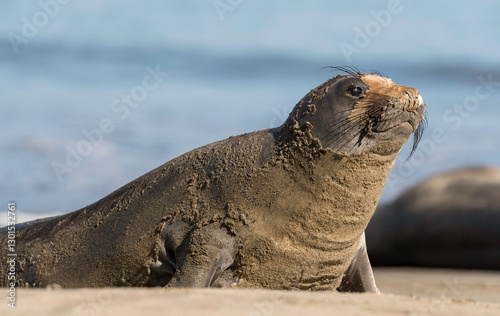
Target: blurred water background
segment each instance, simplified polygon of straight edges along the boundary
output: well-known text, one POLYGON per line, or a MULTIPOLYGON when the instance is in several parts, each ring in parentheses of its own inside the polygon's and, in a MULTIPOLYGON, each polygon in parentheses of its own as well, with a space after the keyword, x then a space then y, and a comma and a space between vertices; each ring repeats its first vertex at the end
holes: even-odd
MULTIPOLYGON (((492 1, 255 1, 239 0, 193 1, 152 1, 43 0, 39 1, 3 1, 0 5, 0 154, 0 202, 17 202, 20 221, 73 211, 94 202, 148 171, 189 150, 234 135, 280 125, 294 105, 310 90, 336 74, 320 67, 351 65, 367 71, 377 69, 398 83, 418 88, 427 104, 428 124, 420 149, 409 162, 403 163, 411 148, 411 141, 403 148, 383 193, 382 202, 388 202, 410 186, 430 175, 454 168, 475 165, 500 165, 500 23, 498 17, 500 2, 492 1)), ((0 226, 5 225, 8 216, 0 216, 0 226)))

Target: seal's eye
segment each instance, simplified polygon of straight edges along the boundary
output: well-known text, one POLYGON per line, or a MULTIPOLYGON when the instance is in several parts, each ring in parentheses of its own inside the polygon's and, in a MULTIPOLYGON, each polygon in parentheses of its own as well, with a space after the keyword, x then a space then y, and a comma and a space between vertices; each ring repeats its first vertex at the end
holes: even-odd
POLYGON ((348 89, 349 94, 355 97, 359 97, 363 92, 363 89, 361 87, 352 85, 353 86, 349 86, 348 89))

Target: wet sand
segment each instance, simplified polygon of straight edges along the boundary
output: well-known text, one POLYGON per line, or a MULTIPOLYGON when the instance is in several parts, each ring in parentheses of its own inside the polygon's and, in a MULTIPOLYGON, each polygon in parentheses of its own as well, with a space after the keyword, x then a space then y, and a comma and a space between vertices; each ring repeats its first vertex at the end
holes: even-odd
POLYGON ((377 268, 375 273, 379 287, 383 294, 349 294, 332 292, 286 291, 227 289, 172 289, 150 288, 56 289, 17 289, 17 307, 15 311, 8 307, 5 298, 0 306, 0 315, 135 315, 252 315, 413 315, 500 315, 500 272, 490 271, 443 270, 435 269, 388 268, 377 268))

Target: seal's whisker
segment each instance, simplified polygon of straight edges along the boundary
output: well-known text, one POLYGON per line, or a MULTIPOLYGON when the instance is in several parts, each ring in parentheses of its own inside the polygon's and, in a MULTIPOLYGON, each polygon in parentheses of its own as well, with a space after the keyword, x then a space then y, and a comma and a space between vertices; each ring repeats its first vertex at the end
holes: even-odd
POLYGON ((343 138, 345 138, 345 141, 340 145, 339 149, 343 149, 345 147, 350 143, 358 136, 362 133, 362 129, 358 126, 354 125, 348 120, 342 124, 342 128, 343 127, 347 126, 348 127, 340 131, 340 128, 333 131, 331 132, 342 132, 343 138))
POLYGON ((340 71, 346 73, 350 75, 354 75, 361 74, 360 70, 357 67, 353 66, 326 66, 321 68, 321 69, 325 69, 327 68, 332 69, 333 72, 335 70, 340 71))
POLYGON ((334 126, 331 127, 326 131, 327 135, 332 135, 330 134, 336 133, 353 128, 358 128, 357 126, 352 124, 349 120, 349 119, 344 120, 346 121, 341 122, 341 124, 334 126), (347 127, 347 129, 343 129, 346 127, 347 127))
POLYGON ((378 75, 378 76, 388 78, 388 76, 386 74, 375 69, 371 69, 373 70, 370 70, 370 73, 378 75))
MULTIPOLYGON (((353 124, 345 123, 341 125, 343 126, 338 126, 336 129, 328 131, 328 136, 346 132, 346 134, 349 129, 352 128, 352 125, 353 124), (351 126, 349 126, 350 124, 351 126)), ((346 135, 346 140, 348 138, 346 135)))
MULTIPOLYGON (((355 140, 355 138, 359 136, 362 132, 362 130, 356 129, 350 127, 350 128, 346 130, 347 132, 347 136, 345 141, 340 147, 340 149, 343 149, 348 146, 349 146, 349 144, 355 140), (350 132, 352 131, 356 132, 354 133, 350 132)), ((350 150, 345 150, 346 153, 352 153, 352 151, 348 148, 350 150)), ((354 142, 353 146, 357 145, 356 144, 356 142, 354 142)))
POLYGON ((346 120, 342 122, 342 124, 330 127, 326 132, 329 135, 333 133, 337 133, 342 130, 343 127, 347 126, 350 128, 360 128, 355 125, 353 125, 350 119, 353 119, 360 122, 361 123, 365 123, 369 120, 369 116, 370 112, 363 112, 365 113, 358 114, 352 117, 348 118, 346 118, 346 120), (368 114, 368 115, 365 114, 369 113, 368 114))
MULTIPOLYGON (((359 147, 359 141, 355 141, 355 140, 354 136, 350 141, 345 143, 344 147, 346 147, 345 152, 350 153, 357 151, 355 149, 355 148, 358 144, 359 147)), ((362 132, 361 132, 357 135, 361 136, 362 132)))
MULTIPOLYGON (((372 108, 367 111, 350 117, 348 118, 341 124, 328 129, 326 135, 337 134, 341 131, 346 140, 339 148, 341 149, 348 145, 355 137, 360 136, 363 132, 363 126, 367 127, 367 124, 370 120, 370 115, 376 114, 379 110, 375 108, 372 108), (351 120, 360 122, 359 126, 352 124, 351 120), (356 131, 356 133, 352 134, 351 129, 356 131), (347 128, 343 128, 347 126, 347 128), (352 138, 349 137, 352 136, 352 138)), ((355 146, 356 142, 352 145, 355 146)))
MULTIPOLYGON (((328 120, 333 121, 338 119, 342 119, 344 118, 348 119, 349 118, 352 120, 359 120, 367 116, 367 111, 361 113, 357 113, 353 115, 346 116, 346 112, 340 113, 336 113, 332 115, 328 118, 328 120)), ((336 126, 331 126, 334 127, 336 126)))
POLYGON ((427 127, 428 122, 427 121, 427 117, 424 117, 424 118, 418 126, 414 133, 413 134, 413 139, 412 148, 409 154, 405 160, 404 159, 403 164, 409 161, 412 157, 416 151, 419 143, 421 140, 423 136, 424 131, 427 127))
MULTIPOLYGON (((376 110, 378 111, 379 109, 372 106, 362 106, 360 107, 356 107, 355 109, 369 109, 358 113, 357 113, 351 116, 352 117, 354 117, 358 115, 365 115, 363 114, 370 112, 372 115, 371 111, 376 110)), ((337 112, 332 114, 329 118, 335 118, 339 115, 351 112, 353 112, 354 109, 347 109, 348 110, 337 111, 337 112)))
POLYGON ((339 111, 333 114, 334 115, 340 114, 342 113, 351 112, 355 109, 366 109, 373 108, 373 105, 368 105, 366 106, 356 106, 355 108, 342 110, 343 111, 339 111))

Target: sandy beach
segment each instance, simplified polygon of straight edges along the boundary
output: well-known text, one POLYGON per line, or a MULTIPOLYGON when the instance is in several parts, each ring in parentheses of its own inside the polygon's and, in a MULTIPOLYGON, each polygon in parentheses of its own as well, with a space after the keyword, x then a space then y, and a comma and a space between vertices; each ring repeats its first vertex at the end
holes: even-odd
POLYGON ((3 136, 0 140, 0 199, 3 205, 0 220, 0 315, 58 316, 133 315, 244 315, 253 316, 316 315, 493 315, 500 316, 500 110, 499 1, 460 1, 452 3, 441 1, 343 1, 289 2, 220 0, 206 1, 91 1, 39 0, 2 2, 0 34, 3 136), (342 286, 372 290, 367 293, 339 293, 342 286), (14 277, 19 287, 6 288, 14 277), (375 266, 373 279, 366 258, 375 266), (214 288, 182 288, 208 285, 214 288))
POLYGON ((53 289, 18 289, 16 293, 17 305, 15 311, 7 306, 6 299, 0 307, 0 315, 122 315, 247 315, 251 316, 264 315, 412 315, 500 315, 500 272, 456 270, 402 268, 377 268, 375 274, 382 294, 350 294, 331 292, 285 291, 226 289, 174 289, 152 288, 53 289))

